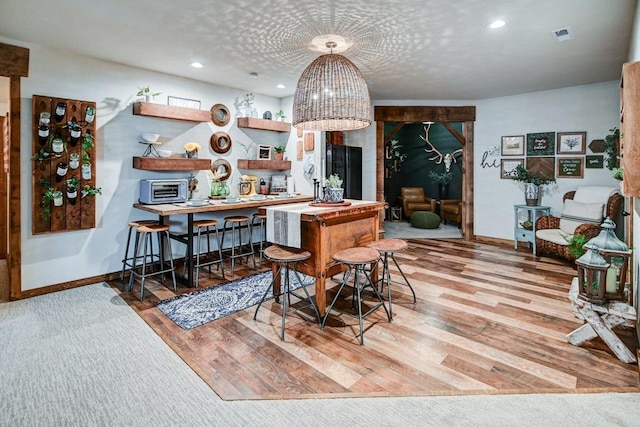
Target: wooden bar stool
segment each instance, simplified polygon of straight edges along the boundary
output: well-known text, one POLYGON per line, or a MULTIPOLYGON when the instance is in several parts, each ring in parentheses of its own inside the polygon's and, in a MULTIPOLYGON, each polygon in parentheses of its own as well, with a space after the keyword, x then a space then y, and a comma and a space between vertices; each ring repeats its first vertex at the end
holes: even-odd
MULTIPOLYGON (((159 223, 154 220, 135 220, 128 223, 129 228, 128 232, 127 241, 125 249, 124 256, 122 260, 122 269, 120 278, 122 283, 124 284, 124 278, 126 270, 132 268, 134 259, 133 255, 129 256, 129 252, 132 233, 133 229, 138 227, 142 225, 157 224, 159 223)), ((136 233, 136 245, 138 242, 140 234, 136 233)), ((153 247, 151 247, 151 251, 153 254, 153 247)))
MULTIPOLYGON (((211 272, 211 265, 216 264, 221 269, 222 279, 225 279, 224 267, 222 254, 221 243, 219 236, 218 221, 211 219, 199 220, 193 222, 194 229, 197 230, 196 237, 197 241, 195 271, 195 279, 194 284, 197 289, 199 286, 199 273, 200 267, 209 266, 209 272, 211 272), (204 258, 210 257, 210 261, 201 262, 201 240, 203 230, 205 231, 207 246, 207 251, 204 258), (212 231, 211 228, 215 231, 215 237, 217 245, 217 258, 212 254, 210 236, 212 231)), ((183 268, 183 275, 187 265, 186 257, 183 268)))
POLYGON ((164 283, 164 273, 171 272, 173 283, 173 290, 177 291, 174 265, 169 234, 169 225, 148 224, 139 226, 136 229, 137 234, 134 249, 134 255, 129 282, 128 291, 132 291, 134 282, 136 276, 140 278, 141 287, 140 296, 141 302, 144 298, 144 284, 147 277, 158 275, 162 275, 160 282, 164 283), (147 260, 152 258, 157 255, 159 262, 159 267, 157 271, 147 272, 147 260), (157 239, 158 255, 153 254, 151 242, 154 234, 157 239), (169 268, 165 268, 164 249, 166 249, 169 257, 169 268), (139 273, 136 270, 138 266, 142 267, 139 273), (142 261, 141 265, 137 264, 140 258, 142 261), (165 239, 165 245, 162 244, 162 239, 165 239))
POLYGON ((387 309, 381 296, 367 271, 367 267, 378 262, 380 256, 377 250, 365 247, 357 247, 343 250, 338 252, 332 256, 334 260, 346 265, 348 269, 344 275, 338 291, 328 308, 320 329, 324 329, 325 324, 334 305, 340 296, 342 290, 349 280, 353 271, 354 274, 354 286, 355 302, 352 295, 352 309, 354 302, 357 306, 360 332, 360 345, 364 345, 363 333, 364 335, 363 319, 381 306, 383 307, 387 315, 389 321, 391 321, 390 313, 387 309), (363 314, 362 310, 362 302, 361 295, 363 290, 368 287, 371 287, 373 293, 379 301, 363 314))
POLYGON ((283 296, 282 300, 281 333, 281 341, 284 341, 285 322, 286 317, 287 305, 291 306, 290 296, 292 295, 301 300, 306 300, 313 309, 319 325, 321 321, 320 315, 315 304, 306 287, 316 282, 305 284, 296 268, 296 264, 311 257, 311 252, 305 250, 285 247, 273 246, 269 246, 264 251, 264 256, 273 263, 277 263, 278 267, 277 271, 266 290, 256 309, 253 318, 255 320, 259 309, 266 298, 270 290, 272 291, 277 280, 283 277, 283 284, 278 295, 273 294, 277 302, 279 296, 283 296), (291 289, 290 276, 292 271, 306 296, 306 297, 297 294, 291 289))
MULTIPOLYGON (((393 319, 392 308, 391 285, 391 278, 388 259, 391 258, 399 271, 410 290, 413 295, 413 304, 417 303, 416 295, 411 285, 399 265, 394 255, 397 252, 402 252, 408 248, 408 244, 405 240, 392 238, 390 239, 384 239, 372 242, 366 245, 368 247, 376 250, 380 253, 383 263, 382 276, 380 280, 380 291, 384 293, 384 286, 387 285, 387 297, 389 305, 389 315, 391 319, 393 319)), ((399 282, 393 282, 396 283, 403 284, 399 282)))
POLYGON ((252 257, 255 270, 256 266, 251 237, 251 225, 249 221, 249 217, 242 215, 238 215, 236 216, 229 216, 224 218, 224 222, 222 238, 222 244, 224 244, 226 232, 229 230, 231 234, 231 247, 224 250, 226 251, 230 251, 230 255, 226 255, 231 259, 231 274, 234 275, 235 262, 236 258, 252 257), (242 236, 242 228, 245 223, 248 229, 248 242, 246 245, 249 250, 243 251, 242 236), (236 231, 237 233, 238 242, 236 245, 236 231))
MULTIPOLYGON (((251 226, 253 231, 257 225, 260 228, 258 233, 259 237, 259 258, 260 260, 259 265, 262 269, 262 260, 264 256, 264 245, 266 245, 266 223, 267 215, 259 213, 254 213, 252 217, 252 221, 251 226)), ((252 246, 258 242, 254 242, 252 235, 252 246)))

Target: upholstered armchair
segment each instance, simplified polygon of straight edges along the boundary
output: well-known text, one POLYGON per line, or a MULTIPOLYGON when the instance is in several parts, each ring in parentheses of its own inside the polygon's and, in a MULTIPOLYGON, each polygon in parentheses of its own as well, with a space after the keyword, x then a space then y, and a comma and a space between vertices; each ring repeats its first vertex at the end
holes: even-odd
POLYGON ((440 200, 440 211, 441 217, 444 222, 451 221, 455 222, 461 225, 462 217, 462 200, 456 199, 452 199, 446 200, 440 200))
POLYGON ((584 186, 575 191, 568 192, 563 196, 564 207, 561 217, 543 216, 536 221, 536 244, 537 252, 557 255, 571 261, 576 260, 575 256, 571 254, 570 245, 573 236, 585 236, 588 240, 598 235, 601 230, 600 225, 606 217, 615 219, 623 201, 623 197, 616 188, 593 186, 584 186))
POLYGON ((436 200, 425 196, 423 187, 401 187, 401 196, 398 197, 399 202, 402 206, 405 216, 410 217, 413 212, 420 211, 425 211, 436 212, 436 200))

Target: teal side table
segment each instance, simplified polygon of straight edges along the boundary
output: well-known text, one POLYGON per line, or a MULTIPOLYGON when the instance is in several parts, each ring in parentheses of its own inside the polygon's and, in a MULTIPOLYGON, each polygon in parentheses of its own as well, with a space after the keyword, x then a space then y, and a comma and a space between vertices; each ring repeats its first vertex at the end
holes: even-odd
POLYGON ((546 206, 514 205, 514 237, 515 249, 518 249, 518 241, 528 242, 530 247, 532 247, 534 257, 536 254, 536 241, 535 237, 536 229, 536 221, 540 216, 550 215, 550 207, 546 206), (525 222, 527 220, 532 222, 532 229, 527 229, 521 226, 521 222, 525 222), (519 212, 526 211, 526 220, 520 221, 520 217, 519 212))

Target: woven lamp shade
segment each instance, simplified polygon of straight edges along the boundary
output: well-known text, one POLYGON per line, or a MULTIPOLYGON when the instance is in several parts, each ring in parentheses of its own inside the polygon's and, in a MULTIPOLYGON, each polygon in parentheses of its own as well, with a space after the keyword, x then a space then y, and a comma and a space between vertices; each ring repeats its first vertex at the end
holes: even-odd
POLYGON ((298 82, 293 101, 293 126, 302 130, 333 131, 353 130, 364 128, 371 124, 371 103, 366 82, 362 74, 354 64, 342 55, 333 53, 320 56, 309 65, 304 71, 298 82))

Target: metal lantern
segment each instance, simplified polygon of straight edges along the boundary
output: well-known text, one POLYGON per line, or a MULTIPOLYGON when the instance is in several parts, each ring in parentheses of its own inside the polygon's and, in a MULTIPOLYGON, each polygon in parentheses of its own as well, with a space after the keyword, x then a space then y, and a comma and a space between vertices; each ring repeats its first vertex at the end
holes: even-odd
POLYGON ((603 304, 606 302, 605 297, 607 271, 610 265, 595 249, 588 248, 587 252, 575 261, 577 266, 578 280, 578 290, 580 298, 589 302, 597 304, 603 304))
POLYGON ((584 247, 598 252, 605 260, 609 265, 606 275, 606 282, 604 300, 624 300, 628 297, 625 294, 627 272, 632 252, 624 242, 618 239, 614 232, 616 225, 608 216, 601 226, 601 231, 599 235, 589 241, 584 247))

